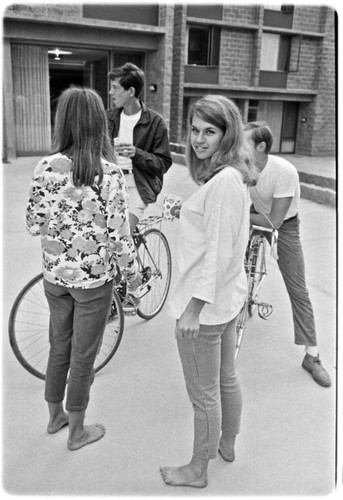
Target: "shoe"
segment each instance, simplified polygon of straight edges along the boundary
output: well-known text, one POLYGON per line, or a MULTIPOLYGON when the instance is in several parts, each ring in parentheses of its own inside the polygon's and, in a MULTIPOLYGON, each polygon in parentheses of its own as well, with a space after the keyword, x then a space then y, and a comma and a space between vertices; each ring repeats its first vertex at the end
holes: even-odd
POLYGON ((138 297, 134 297, 133 295, 127 294, 122 304, 124 314, 136 314, 138 308, 141 302, 140 298, 138 297))
POLYGON ((324 369, 318 356, 315 357, 308 354, 306 354, 302 363, 302 367, 311 374, 314 380, 320 385, 324 387, 328 387, 331 386, 331 380, 329 375, 325 369, 324 369))

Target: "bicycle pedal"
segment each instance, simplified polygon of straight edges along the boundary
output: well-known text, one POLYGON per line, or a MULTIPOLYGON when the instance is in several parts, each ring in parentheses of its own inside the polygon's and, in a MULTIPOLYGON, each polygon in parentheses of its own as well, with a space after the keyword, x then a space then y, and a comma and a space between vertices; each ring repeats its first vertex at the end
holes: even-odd
POLYGON ((135 316, 137 314, 137 310, 123 310, 123 311, 126 317, 127 316, 135 316))
POLYGON ((272 314, 273 310, 273 309, 272 305, 265 303, 259 303, 258 306, 258 314, 260 318, 265 320, 272 314))

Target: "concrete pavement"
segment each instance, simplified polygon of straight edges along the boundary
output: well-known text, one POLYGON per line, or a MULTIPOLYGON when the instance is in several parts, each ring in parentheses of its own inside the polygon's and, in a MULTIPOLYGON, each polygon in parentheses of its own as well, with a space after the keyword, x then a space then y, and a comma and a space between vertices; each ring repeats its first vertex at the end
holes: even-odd
MULTIPOLYGON (((236 461, 229 465, 219 457, 209 465, 209 486, 203 490, 167 487, 159 475, 159 465, 182 465, 190 459, 192 447, 192 410, 186 394, 181 368, 173 335, 173 322, 165 309, 148 323, 136 317, 127 320, 123 341, 112 361, 96 376, 85 423, 102 422, 107 430, 103 439, 74 453, 66 449, 67 429, 51 436, 46 433, 47 411, 43 396, 43 383, 26 372, 15 359, 7 339, 7 322, 10 308, 19 289, 41 269, 39 240, 29 236, 24 229, 23 218, 29 182, 37 158, 22 158, 3 167, 3 346, 3 490, 12 496, 29 495, 58 496, 203 496, 290 496, 335 495, 336 387, 336 214, 333 208, 302 200, 300 208, 302 238, 307 268, 307 281, 315 311, 321 357, 333 380, 333 386, 329 389, 318 386, 300 366, 303 356, 302 348, 293 344, 292 323, 289 302, 275 262, 268 259, 268 274, 261 299, 274 305, 274 312, 266 322, 255 316, 250 320, 238 362, 238 368, 243 394, 243 413, 241 433, 237 439, 236 461)), ((164 192, 176 193, 184 199, 194 191, 195 187, 183 165, 174 164, 166 176, 164 189, 156 204, 148 209, 152 213, 160 213, 164 192)), ((177 223, 163 222, 163 229, 175 253, 177 223)))

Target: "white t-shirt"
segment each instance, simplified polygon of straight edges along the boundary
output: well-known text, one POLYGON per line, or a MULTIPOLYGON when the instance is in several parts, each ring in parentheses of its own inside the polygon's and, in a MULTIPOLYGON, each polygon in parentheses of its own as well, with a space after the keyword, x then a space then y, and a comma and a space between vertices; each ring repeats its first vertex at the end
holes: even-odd
MULTIPOLYGON (((133 145, 133 131, 135 126, 139 120, 141 116, 141 110, 137 113, 133 115, 126 115, 122 109, 120 116, 120 123, 118 137, 121 141, 126 142, 133 145)), ((120 168, 125 169, 132 170, 132 162, 131 158, 117 155, 117 163, 120 168)))
POLYGON ((241 173, 236 168, 226 167, 196 191, 183 203, 180 214, 177 256, 178 275, 169 300, 169 313, 178 320, 192 297, 207 301, 200 314, 200 324, 209 325, 222 324, 235 318, 243 305, 247 291, 247 280, 244 268, 244 259, 249 233, 249 212, 250 200, 248 187, 243 181, 241 173))
POLYGON ((292 197, 292 201, 288 211, 285 216, 285 220, 298 214, 298 209, 300 194, 299 176, 295 166, 283 158, 271 155, 269 154, 267 164, 259 175, 257 184, 250 188, 251 199, 256 211, 260 213, 268 215, 271 211, 273 198, 277 198, 292 197))

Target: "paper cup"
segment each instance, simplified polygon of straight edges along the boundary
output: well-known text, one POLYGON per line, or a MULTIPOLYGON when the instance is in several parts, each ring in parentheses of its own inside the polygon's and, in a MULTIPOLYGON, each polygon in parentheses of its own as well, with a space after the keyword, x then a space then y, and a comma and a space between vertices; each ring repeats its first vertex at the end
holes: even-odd
POLYGON ((181 203, 182 199, 176 195, 172 194, 166 194, 164 198, 163 205, 163 218, 166 220, 173 221, 179 214, 179 212, 181 208, 181 203))
POLYGON ((117 154, 118 152, 119 146, 124 143, 124 141, 118 137, 117 137, 113 139, 114 143, 114 149, 117 154))

